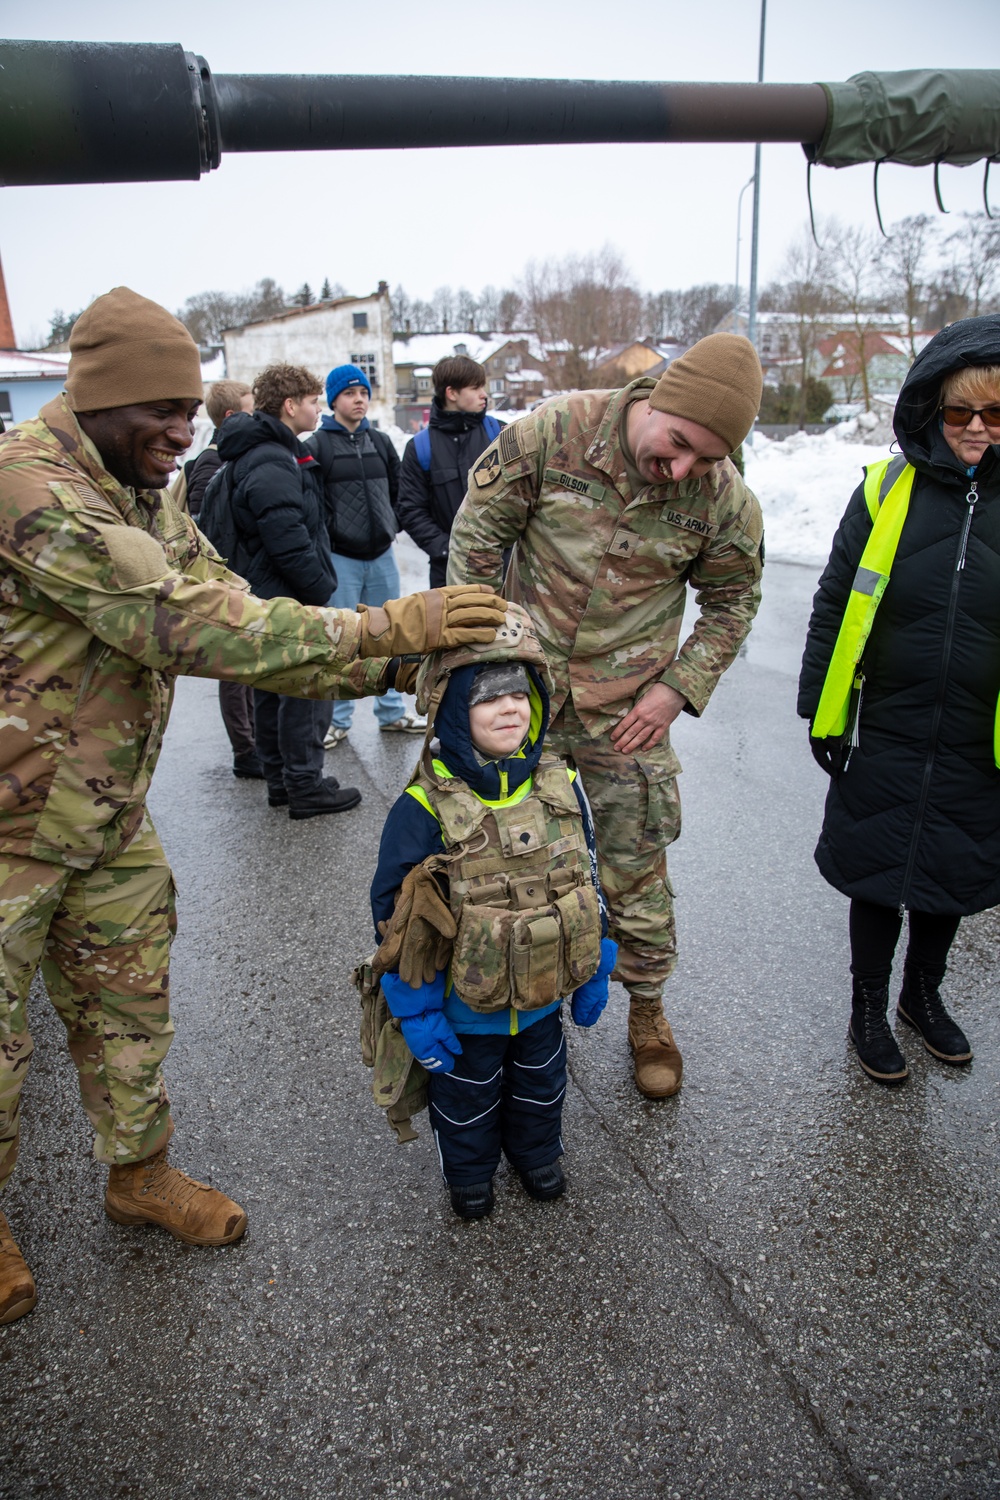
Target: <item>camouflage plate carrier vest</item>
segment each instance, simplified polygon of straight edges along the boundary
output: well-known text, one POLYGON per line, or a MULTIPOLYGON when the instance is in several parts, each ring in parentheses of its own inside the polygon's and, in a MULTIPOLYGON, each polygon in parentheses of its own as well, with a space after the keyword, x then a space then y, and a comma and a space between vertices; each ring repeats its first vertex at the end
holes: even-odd
POLYGON ((543 754, 532 778, 507 799, 495 803, 481 799, 463 781, 450 777, 441 761, 423 762, 408 789, 439 819, 446 853, 451 909, 457 923, 450 978, 458 997, 475 1011, 490 1012, 509 1007, 526 1011, 547 1006, 572 992, 597 971, 600 959, 601 919, 581 813, 565 764, 543 754))

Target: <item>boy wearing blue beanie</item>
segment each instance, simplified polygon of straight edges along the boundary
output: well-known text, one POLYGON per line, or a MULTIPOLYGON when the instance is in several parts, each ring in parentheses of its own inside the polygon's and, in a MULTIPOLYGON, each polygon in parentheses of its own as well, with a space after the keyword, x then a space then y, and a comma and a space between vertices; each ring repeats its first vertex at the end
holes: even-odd
MULTIPOLYGON (((372 389, 366 373, 353 363, 334 367, 326 378, 326 393, 331 412, 322 418, 319 430, 304 444, 320 464, 336 587, 328 602, 335 608, 356 609, 360 603, 376 607, 399 595, 400 579, 392 544, 399 528, 395 511, 401 461, 389 437, 370 425, 367 414, 372 389)), ((401 733, 423 733, 426 725, 409 713, 399 692, 391 690, 373 701, 380 730, 401 733)), ((331 725, 324 742, 328 750, 345 740, 354 716, 354 700, 340 699, 334 703, 331 725)))

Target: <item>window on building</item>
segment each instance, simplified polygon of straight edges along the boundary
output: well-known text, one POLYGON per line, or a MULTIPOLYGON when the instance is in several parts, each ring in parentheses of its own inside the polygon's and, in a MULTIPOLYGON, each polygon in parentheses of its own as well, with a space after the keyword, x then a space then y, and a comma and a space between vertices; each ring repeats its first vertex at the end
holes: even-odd
POLYGON ((506 357, 505 364, 507 371, 517 371, 520 367, 520 360, 519 356, 515 355, 506 357))
POLYGON ((357 312, 352 315, 353 319, 353 326, 355 330, 364 329, 368 329, 368 316, 367 312, 357 312))
POLYGON ((377 356, 373 353, 351 353, 350 358, 350 363, 354 364, 364 372, 373 388, 379 384, 377 370, 377 356))
POLYGON ((10 393, 6 390, 0 390, 0 419, 6 425, 10 425, 13 421, 10 393))
POLYGON ((417 391, 423 393, 429 391, 432 385, 431 378, 424 376, 419 376, 416 381, 417 391))
POLYGON ((489 387, 491 394, 503 394, 505 387, 503 378, 495 378, 490 380, 489 387))

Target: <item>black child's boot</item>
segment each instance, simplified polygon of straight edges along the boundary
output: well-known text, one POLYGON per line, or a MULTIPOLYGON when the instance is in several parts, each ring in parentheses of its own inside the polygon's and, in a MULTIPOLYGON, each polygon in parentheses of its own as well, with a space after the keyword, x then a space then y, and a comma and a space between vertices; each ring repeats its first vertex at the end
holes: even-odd
POLYGON ((855 978, 853 982, 852 1011, 848 1034, 855 1047, 860 1065, 867 1075, 883 1084, 893 1086, 904 1083, 908 1075, 907 1063, 895 1040, 886 1018, 889 993, 888 982, 881 984, 866 982, 855 978))
POLYGON ((904 967, 904 977, 897 1007, 898 1017, 921 1034, 925 1047, 937 1058, 951 1065, 964 1065, 972 1060, 973 1054, 968 1041, 958 1024, 950 1017, 940 997, 940 985, 945 973, 930 973, 908 960, 904 967))

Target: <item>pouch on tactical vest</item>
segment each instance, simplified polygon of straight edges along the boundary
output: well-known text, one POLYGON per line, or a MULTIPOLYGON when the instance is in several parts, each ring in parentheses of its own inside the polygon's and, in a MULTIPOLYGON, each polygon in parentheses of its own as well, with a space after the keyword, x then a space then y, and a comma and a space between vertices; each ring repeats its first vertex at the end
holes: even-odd
POLYGON ((368 960, 354 969, 351 979, 359 994, 361 1006, 361 1027, 360 1032, 362 1059, 366 1066, 374 1069, 372 1092, 375 1102, 384 1110, 400 1144, 418 1139, 411 1117, 427 1107, 427 1073, 410 1052, 398 1024, 389 1011, 372 961, 368 960))

